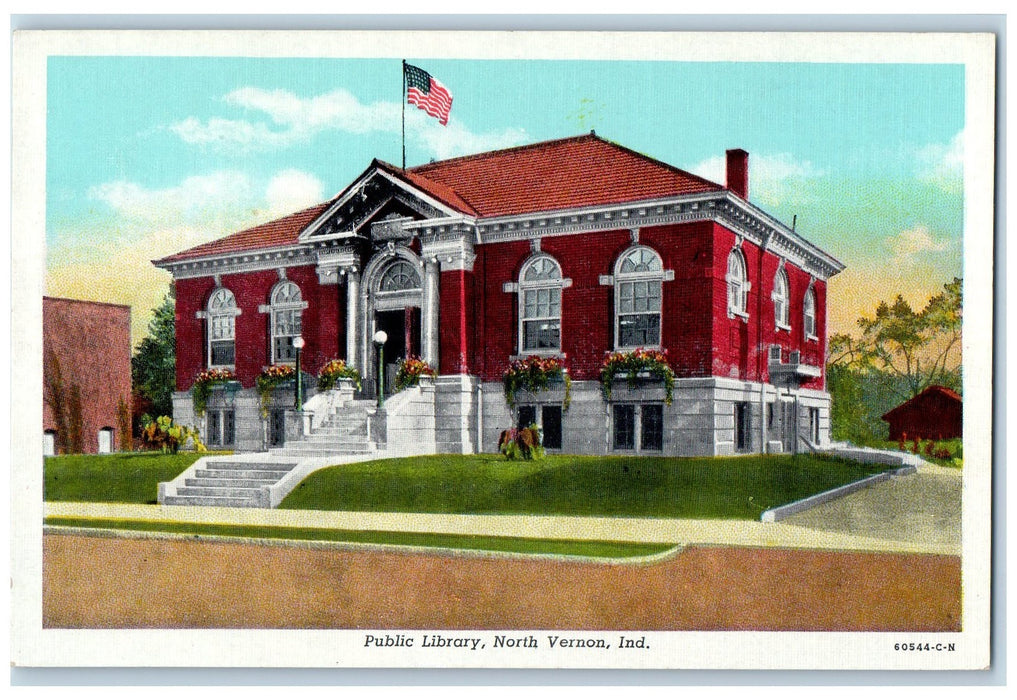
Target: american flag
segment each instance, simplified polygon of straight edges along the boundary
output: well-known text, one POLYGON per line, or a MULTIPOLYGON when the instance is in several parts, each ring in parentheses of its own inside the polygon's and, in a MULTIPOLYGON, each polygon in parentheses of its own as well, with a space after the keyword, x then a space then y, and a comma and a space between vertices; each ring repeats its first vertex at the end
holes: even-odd
POLYGON ((407 88, 407 102, 423 110, 429 115, 438 119, 443 126, 447 124, 453 98, 447 88, 425 71, 415 66, 405 64, 405 76, 407 88))

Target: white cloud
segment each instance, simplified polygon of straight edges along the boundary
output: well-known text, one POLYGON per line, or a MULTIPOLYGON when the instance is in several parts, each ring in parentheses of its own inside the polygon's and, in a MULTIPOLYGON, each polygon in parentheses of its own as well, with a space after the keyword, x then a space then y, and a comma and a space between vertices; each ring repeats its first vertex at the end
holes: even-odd
POLYGON ((153 308, 160 302, 170 280, 167 273, 154 267, 150 261, 229 234, 322 201, 323 184, 311 174, 296 170, 284 170, 265 180, 254 181, 243 174, 228 171, 190 177, 173 186, 164 188, 150 188, 128 181, 109 182, 90 189, 90 197, 109 206, 109 210, 98 211, 77 221, 72 229, 57 230, 55 239, 61 241, 47 252, 47 294, 122 303, 132 306, 132 338, 135 343, 143 337, 153 308))
POLYGON ((298 170, 291 169, 280 172, 270 180, 265 193, 269 211, 274 215, 281 215, 306 208, 324 201, 323 183, 312 175, 298 170))
POLYGON ((892 253, 896 265, 908 265, 914 262, 915 256, 927 253, 941 252, 948 249, 949 241, 935 238, 927 226, 921 224, 913 228, 902 231, 886 238, 885 243, 892 253))
MULTIPOLYGON (((822 177, 825 173, 810 162, 796 160, 791 154, 781 153, 779 154, 749 154, 749 194, 752 201, 770 206, 797 203, 803 182, 822 177)), ((726 157, 718 155, 702 161, 691 168, 690 172, 722 185, 726 184, 726 157)))
POLYGON ((961 192, 963 187, 964 132, 960 130, 948 144, 929 144, 917 149, 916 160, 918 168, 918 176, 921 180, 935 185, 947 192, 954 193, 961 192))
MULTIPOLYGON (((374 133, 400 134, 402 128, 401 105, 397 102, 379 102, 365 104, 347 90, 339 90, 305 99, 285 90, 268 90, 252 87, 244 87, 231 92, 223 99, 229 105, 260 114, 269 121, 227 119, 216 117, 204 121, 191 117, 170 126, 170 130, 186 143, 240 150, 270 150, 305 143, 321 132, 336 131, 359 135, 374 133)), ((446 127, 409 105, 406 111, 407 137, 425 148, 429 155, 439 159, 521 144, 530 140, 524 129, 510 128, 495 132, 475 133, 455 118, 455 110, 446 127)))

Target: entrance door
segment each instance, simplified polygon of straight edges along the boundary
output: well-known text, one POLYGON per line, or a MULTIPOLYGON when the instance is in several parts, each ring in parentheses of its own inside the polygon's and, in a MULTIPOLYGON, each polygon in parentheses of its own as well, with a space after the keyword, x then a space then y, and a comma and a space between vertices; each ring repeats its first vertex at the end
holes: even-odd
POLYGON ((110 428, 103 428, 98 433, 98 454, 108 454, 112 452, 112 442, 113 430, 110 428))
POLYGON ((783 450, 786 452, 794 452, 796 447, 797 420, 794 402, 784 402, 781 404, 782 410, 782 436, 783 450))
POLYGON ((376 315, 376 328, 386 333, 388 337, 384 347, 384 373, 386 394, 392 393, 400 360, 412 355, 420 355, 420 307, 405 307, 407 308, 387 311, 378 311, 376 315))

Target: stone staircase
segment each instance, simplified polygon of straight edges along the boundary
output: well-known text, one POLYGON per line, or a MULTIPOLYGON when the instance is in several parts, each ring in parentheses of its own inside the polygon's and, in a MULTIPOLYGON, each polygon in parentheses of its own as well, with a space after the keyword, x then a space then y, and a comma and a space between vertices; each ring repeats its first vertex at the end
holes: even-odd
POLYGON ((201 459, 173 481, 160 484, 159 503, 165 505, 240 507, 271 508, 306 475, 312 466, 321 466, 334 458, 371 455, 379 452, 379 446, 371 435, 371 422, 376 403, 372 400, 349 400, 330 409, 327 416, 310 434, 267 452, 201 459))
POLYGON ((346 405, 337 407, 334 413, 309 435, 298 441, 290 441, 284 447, 270 449, 269 454, 274 456, 298 459, 336 455, 362 455, 377 452, 379 447, 370 434, 370 414, 376 405, 373 400, 355 400, 346 405))
POLYGON ((245 507, 263 507, 262 488, 273 485, 283 478, 296 466, 296 462, 270 462, 216 461, 205 463, 204 467, 195 469, 192 476, 184 476, 184 486, 176 486, 175 495, 167 495, 160 501, 166 505, 245 507))

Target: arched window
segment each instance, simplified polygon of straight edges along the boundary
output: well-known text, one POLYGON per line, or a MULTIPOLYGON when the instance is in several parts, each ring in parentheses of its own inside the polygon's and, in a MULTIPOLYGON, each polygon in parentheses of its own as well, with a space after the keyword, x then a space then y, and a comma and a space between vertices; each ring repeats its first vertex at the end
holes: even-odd
POLYGON ((275 286, 271 294, 270 307, 270 324, 272 340, 272 364, 294 362, 296 358, 296 349, 293 345, 293 340, 301 334, 301 321, 302 311, 307 305, 303 302, 299 287, 291 281, 285 280, 275 286))
POLYGON ((410 262, 403 260, 398 260, 385 269, 379 281, 379 292, 394 292, 421 289, 421 280, 418 271, 410 262))
POLYGON ((774 287, 772 297, 774 305, 774 317, 776 328, 790 329, 789 318, 789 286, 787 274, 784 268, 780 267, 777 272, 774 279, 774 287))
POLYGON ((734 248, 729 255, 726 279, 728 294, 728 308, 729 316, 737 315, 742 316, 747 316, 747 294, 751 285, 747 280, 745 260, 740 248, 734 248))
POLYGON ((223 287, 215 289, 209 299, 206 311, 208 344, 207 359, 209 367, 224 367, 233 368, 235 361, 235 319, 239 313, 234 294, 229 290, 223 287))
POLYGON ((657 253, 647 247, 638 247, 626 251, 619 260, 615 268, 616 343, 619 348, 651 347, 660 345, 661 329, 662 287, 664 276, 662 260, 657 253))
POLYGON ((112 427, 106 426, 98 431, 97 440, 98 448, 97 450, 99 454, 108 454, 112 452, 113 442, 113 431, 112 427))
POLYGON ((543 255, 534 258, 525 265, 521 271, 519 283, 519 321, 520 353, 561 350, 561 298, 563 283, 561 268, 555 260, 548 256, 543 255))
POLYGON ((817 339, 816 328, 816 301, 814 289, 811 286, 806 293, 803 304, 803 322, 806 339, 817 339))

